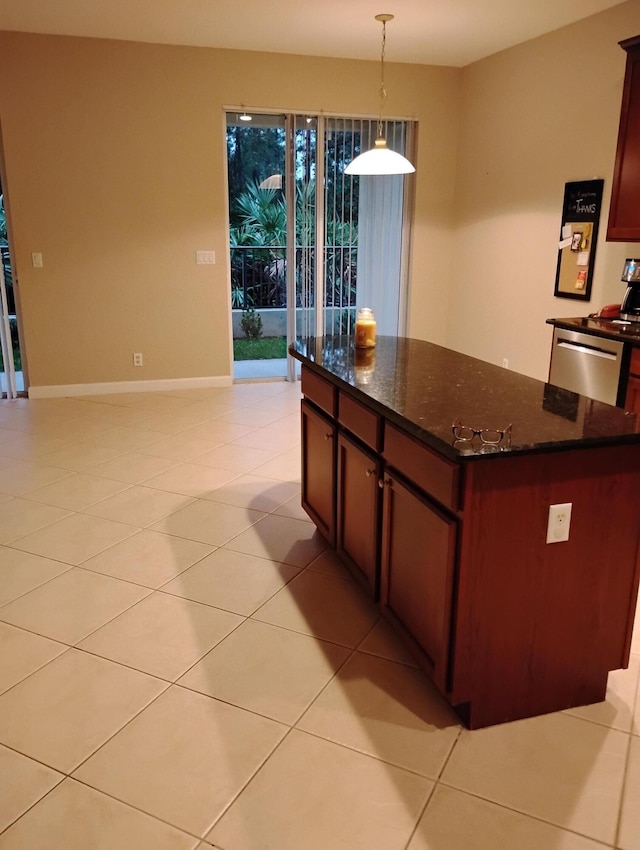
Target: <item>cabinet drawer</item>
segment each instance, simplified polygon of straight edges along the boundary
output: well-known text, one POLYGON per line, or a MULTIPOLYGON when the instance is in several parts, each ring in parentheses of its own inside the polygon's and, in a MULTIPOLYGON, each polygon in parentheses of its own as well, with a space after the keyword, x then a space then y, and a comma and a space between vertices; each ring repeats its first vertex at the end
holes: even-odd
POLYGON ((301 382, 303 395, 331 416, 335 418, 337 411, 337 389, 330 383, 303 366, 301 382))
POLYGON ((629 369, 630 373, 636 376, 640 377, 640 347, 634 347, 631 352, 630 365, 629 369))
POLYGON ((382 419, 376 414, 344 393, 340 392, 339 396, 338 419, 340 424, 365 443, 376 451, 380 451, 382 447, 382 419))
POLYGON ((460 467, 445 460, 428 448, 398 429, 386 423, 383 454, 387 463, 428 494, 443 505, 454 511, 458 510, 459 500, 460 467))

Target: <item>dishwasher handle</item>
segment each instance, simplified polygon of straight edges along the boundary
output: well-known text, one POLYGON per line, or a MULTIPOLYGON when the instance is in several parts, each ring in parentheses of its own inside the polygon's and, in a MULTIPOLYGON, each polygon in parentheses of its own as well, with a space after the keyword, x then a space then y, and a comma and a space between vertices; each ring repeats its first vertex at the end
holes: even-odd
POLYGON ((588 346, 572 342, 568 340, 562 339, 557 342, 557 348, 563 348, 580 353, 614 361, 617 360, 618 355, 604 349, 593 346, 588 346))

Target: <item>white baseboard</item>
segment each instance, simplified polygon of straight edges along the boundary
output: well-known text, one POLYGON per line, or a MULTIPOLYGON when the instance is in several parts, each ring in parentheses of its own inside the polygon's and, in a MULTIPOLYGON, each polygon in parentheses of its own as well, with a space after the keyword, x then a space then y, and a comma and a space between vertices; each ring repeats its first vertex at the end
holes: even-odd
POLYGON ((151 380, 58 385, 29 386, 28 395, 29 399, 39 399, 141 392, 156 392, 208 388, 221 388, 233 386, 233 379, 229 376, 213 376, 209 377, 151 380))

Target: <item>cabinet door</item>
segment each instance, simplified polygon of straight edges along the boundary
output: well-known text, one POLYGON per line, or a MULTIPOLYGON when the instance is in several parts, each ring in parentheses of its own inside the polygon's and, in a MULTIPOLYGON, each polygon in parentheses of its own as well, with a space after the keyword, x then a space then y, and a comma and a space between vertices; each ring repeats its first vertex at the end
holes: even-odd
POLYGON ((344 434, 340 434, 338 440, 337 468, 338 482, 337 521, 337 550, 351 567, 357 578, 362 578, 376 599, 378 592, 378 555, 380 488, 378 483, 380 476, 380 463, 372 453, 357 445, 344 434))
POLYGON ((640 194, 640 35, 620 43, 627 52, 627 59, 622 103, 607 236, 608 241, 640 241, 640 205, 638 201, 640 194))
POLYGON ((336 427, 333 421, 323 415, 303 399, 301 406, 302 446, 302 506, 331 545, 335 546, 335 469, 336 427))
POLYGON ((434 681, 442 690, 446 691, 449 650, 456 535, 456 522, 439 511, 425 498, 390 475, 385 475, 382 526, 381 603, 406 630, 426 656, 428 668, 434 681))
POLYGON ((625 409, 636 413, 640 414, 640 377, 629 376, 627 386, 625 405, 625 409))

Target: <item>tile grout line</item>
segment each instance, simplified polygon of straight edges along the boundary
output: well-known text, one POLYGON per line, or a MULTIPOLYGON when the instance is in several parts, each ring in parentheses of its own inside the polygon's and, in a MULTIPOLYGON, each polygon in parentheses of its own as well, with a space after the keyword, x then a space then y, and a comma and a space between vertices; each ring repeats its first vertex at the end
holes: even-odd
POLYGON ((622 776, 623 776, 614 834, 614 847, 620 847, 620 835, 622 827, 622 819, 625 800, 625 793, 627 786, 633 741, 634 734, 633 733, 635 713, 635 709, 640 699, 640 671, 637 679, 633 703, 630 730, 627 734, 627 748, 625 756, 625 762, 622 776))
POLYGON ((538 822, 545 825, 550 826, 564 833, 568 833, 572 835, 592 842, 610 850, 614 850, 615 846, 585 833, 581 833, 569 827, 547 820, 542 817, 520 809, 517 809, 489 797, 484 797, 478 793, 461 788, 439 779, 437 785, 440 787, 460 793, 518 815, 538 822))

